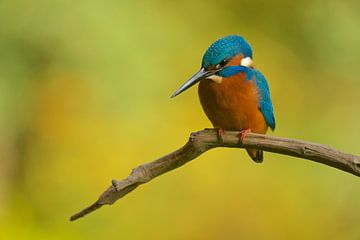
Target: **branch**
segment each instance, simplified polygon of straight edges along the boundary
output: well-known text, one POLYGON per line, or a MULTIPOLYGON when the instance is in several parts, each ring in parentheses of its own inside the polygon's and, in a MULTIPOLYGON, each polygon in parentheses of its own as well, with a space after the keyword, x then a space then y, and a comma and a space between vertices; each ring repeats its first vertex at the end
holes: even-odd
POLYGON ((71 216, 70 220, 73 221, 90 213, 105 205, 110 205, 132 191, 140 185, 145 183, 160 175, 179 167, 194 159, 203 153, 213 148, 219 147, 240 148, 252 148, 296 157, 310 160, 324 164, 358 176, 360 176, 360 156, 357 156, 341 152, 327 146, 315 143, 307 142, 298 140, 267 136, 261 134, 249 133, 243 141, 239 140, 239 132, 235 131, 226 131, 220 140, 218 137, 217 131, 213 129, 206 129, 201 131, 192 133, 187 143, 179 149, 154 161, 140 165, 133 170, 129 176, 121 181, 113 180, 112 185, 108 189, 104 191, 96 202, 78 213, 71 216))

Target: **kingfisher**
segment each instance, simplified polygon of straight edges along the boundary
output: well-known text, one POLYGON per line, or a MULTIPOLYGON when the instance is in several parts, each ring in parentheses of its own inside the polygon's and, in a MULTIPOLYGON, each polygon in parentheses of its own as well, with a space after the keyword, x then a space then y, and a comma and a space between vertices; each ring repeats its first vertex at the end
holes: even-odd
MULTIPOLYGON (((171 98, 175 97, 187 89, 199 82, 198 91, 200 102, 205 113, 213 125, 218 131, 218 136, 221 138, 225 130, 236 131, 241 131, 239 136, 242 141, 248 132, 265 134, 270 126, 273 131, 275 128, 275 121, 274 112, 267 80, 259 70, 255 68, 253 60, 253 52, 251 47, 247 41, 241 36, 237 35, 230 35, 222 38, 212 43, 203 56, 201 68, 172 95, 171 98)), ((262 150, 250 149, 246 149, 249 155, 255 162, 260 163, 263 161, 263 154, 262 150)))

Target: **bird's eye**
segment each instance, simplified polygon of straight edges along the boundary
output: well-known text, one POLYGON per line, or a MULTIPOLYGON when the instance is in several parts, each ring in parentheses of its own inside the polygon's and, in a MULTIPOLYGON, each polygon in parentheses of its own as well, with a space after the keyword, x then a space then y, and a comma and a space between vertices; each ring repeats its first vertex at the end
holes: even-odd
POLYGON ((225 66, 229 61, 228 59, 223 59, 221 62, 216 65, 217 70, 218 69, 225 66))

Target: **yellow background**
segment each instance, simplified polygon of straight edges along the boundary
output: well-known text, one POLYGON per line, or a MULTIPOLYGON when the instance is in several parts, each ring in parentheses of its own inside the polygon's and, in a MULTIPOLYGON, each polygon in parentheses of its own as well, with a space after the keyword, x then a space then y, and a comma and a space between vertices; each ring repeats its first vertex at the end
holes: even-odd
POLYGON ((241 33, 253 47, 255 64, 268 79, 275 109, 277 128, 273 135, 319 142, 353 154, 359 154, 360 116, 360 4, 356 1, 189 1, 146 1, 82 0, 76 1, 22 0, 2 0, 0 6, 0 239, 269 239, 360 239, 360 181, 357 177, 323 165, 290 157, 267 153, 263 164, 254 164, 242 149, 216 149, 206 153, 194 161, 139 188, 111 207, 106 207, 76 222, 68 222, 69 216, 94 201, 109 184, 112 178, 123 179, 136 165, 153 160, 178 148, 187 140, 190 132, 211 126, 201 109, 195 87, 174 99, 168 98, 186 79, 199 69, 202 55, 211 43, 224 35, 241 33))

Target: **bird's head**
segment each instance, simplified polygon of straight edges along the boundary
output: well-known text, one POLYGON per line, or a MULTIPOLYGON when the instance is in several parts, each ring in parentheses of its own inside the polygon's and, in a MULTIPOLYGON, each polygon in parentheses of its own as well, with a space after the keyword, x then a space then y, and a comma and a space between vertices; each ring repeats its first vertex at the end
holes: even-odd
POLYGON ((213 43, 206 51, 203 57, 201 69, 196 73, 177 90, 171 97, 175 97, 198 82, 204 79, 210 79, 218 83, 221 83, 223 77, 231 77, 234 73, 228 66, 240 66, 251 67, 253 66, 252 57, 252 50, 250 45, 246 41, 243 37, 235 35, 231 35, 222 38, 213 43))

